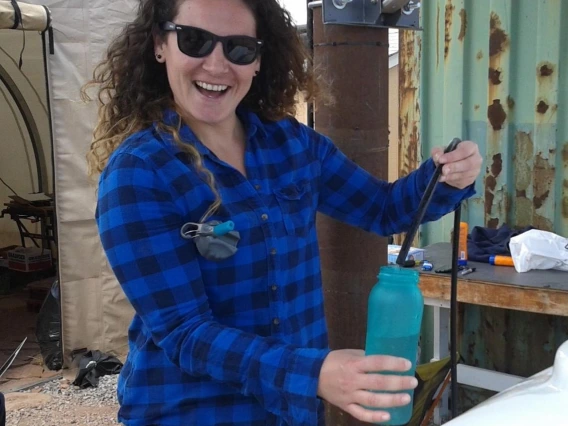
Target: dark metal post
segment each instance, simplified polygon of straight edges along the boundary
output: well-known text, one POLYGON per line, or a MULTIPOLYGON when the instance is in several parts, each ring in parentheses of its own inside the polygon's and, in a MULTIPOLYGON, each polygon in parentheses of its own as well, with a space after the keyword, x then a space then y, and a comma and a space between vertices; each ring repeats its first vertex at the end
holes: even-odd
MULTIPOLYGON (((332 92, 336 100, 335 105, 316 104, 315 123, 317 131, 329 136, 345 154, 372 174, 386 180, 388 173, 388 29, 337 25, 322 25, 322 10, 319 6, 313 12, 315 65, 320 67, 332 84, 332 92)), ((319 216, 318 227, 327 318, 331 349, 351 348, 364 349, 366 327, 368 294, 375 283, 379 267, 387 261, 387 240, 346 225, 341 224, 325 216, 319 216)), ((328 405, 326 412, 327 423, 334 426, 351 425, 364 425, 347 414, 328 405)))
MULTIPOLYGON (((313 35, 313 9, 309 7, 310 0, 306 0, 307 8, 307 19, 306 30, 307 36, 308 48, 313 59, 314 50, 313 35)), ((307 106, 307 126, 314 128, 314 107, 313 102, 309 102, 307 106)))

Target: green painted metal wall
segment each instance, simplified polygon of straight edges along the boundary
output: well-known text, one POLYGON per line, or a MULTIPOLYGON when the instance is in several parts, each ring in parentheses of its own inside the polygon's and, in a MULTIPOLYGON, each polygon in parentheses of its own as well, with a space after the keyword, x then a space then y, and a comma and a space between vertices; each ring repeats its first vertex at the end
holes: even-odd
MULTIPOLYGON (((423 2, 423 31, 418 37, 422 54, 420 92, 422 154, 426 155, 433 146, 447 143, 455 136, 476 140, 485 158, 485 171, 477 183, 478 194, 465 208, 465 217, 471 226, 480 225, 498 227, 504 223, 520 226, 531 225, 568 236, 568 25, 568 2, 560 0, 430 0, 423 2)), ((422 228, 422 244, 432 243, 449 234, 452 224, 450 217, 422 228)))
MULTIPOLYGON (((499 227, 504 223, 515 226, 531 225, 568 237, 568 24, 568 0, 427 0, 422 3, 422 32, 405 32, 401 34, 400 153, 400 172, 404 174, 416 167, 419 161, 427 157, 434 146, 445 145, 455 136, 477 141, 485 161, 483 172, 477 183, 477 195, 464 205, 463 218, 471 226, 499 227)), ((527 376, 551 365, 556 350, 568 337, 568 318, 518 312, 468 305, 461 308, 461 351, 467 364, 527 376)), ((449 240, 453 217, 449 214, 445 219, 423 226, 420 237, 421 246, 449 240)), ((473 389, 462 389, 462 408, 467 409, 491 394, 473 389)), ((422 337, 427 343, 432 338, 427 331, 422 337)))

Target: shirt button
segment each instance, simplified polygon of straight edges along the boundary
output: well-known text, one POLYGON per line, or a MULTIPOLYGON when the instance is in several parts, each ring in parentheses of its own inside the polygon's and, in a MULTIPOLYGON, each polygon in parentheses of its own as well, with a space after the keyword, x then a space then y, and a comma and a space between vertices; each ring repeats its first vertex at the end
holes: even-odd
POLYGON ((276 291, 278 289, 277 284, 276 286, 275 284, 271 286, 272 291, 276 291))
POLYGON ((261 217, 262 220, 264 221, 268 220, 268 216, 269 217, 267 214, 262 214, 261 217))
POLYGON ((275 254, 276 256, 277 250, 274 248, 272 248, 270 252, 270 254, 274 256, 275 254))
POLYGON ((279 325, 280 324, 280 320, 278 318, 274 318, 273 320, 273 324, 275 325, 279 325))
POLYGON ((257 184, 257 185, 254 186, 254 187, 258 192, 261 188, 261 186, 257 184))

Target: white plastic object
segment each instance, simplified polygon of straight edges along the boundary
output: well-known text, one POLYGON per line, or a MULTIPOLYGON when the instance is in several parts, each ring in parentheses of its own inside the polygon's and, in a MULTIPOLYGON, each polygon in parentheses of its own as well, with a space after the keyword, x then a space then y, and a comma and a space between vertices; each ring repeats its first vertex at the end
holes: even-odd
POLYGON ((558 349, 553 366, 498 394, 444 425, 445 426, 536 426, 559 426, 568 424, 568 340, 558 349))
POLYGON ((568 239, 550 232, 532 229, 510 239, 509 246, 514 265, 517 272, 526 272, 535 269, 556 269, 564 271, 568 271, 568 239))

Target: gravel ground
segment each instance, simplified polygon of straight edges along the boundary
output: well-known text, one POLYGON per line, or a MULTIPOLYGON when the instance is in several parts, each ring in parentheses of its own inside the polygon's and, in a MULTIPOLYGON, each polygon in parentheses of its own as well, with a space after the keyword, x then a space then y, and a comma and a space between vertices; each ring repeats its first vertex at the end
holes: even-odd
POLYGON ((80 425, 96 426, 119 425, 116 419, 118 404, 116 397, 117 375, 100 377, 98 388, 81 389, 71 384, 68 379, 55 380, 25 391, 11 393, 6 395, 7 411, 7 426, 57 426, 80 425))

